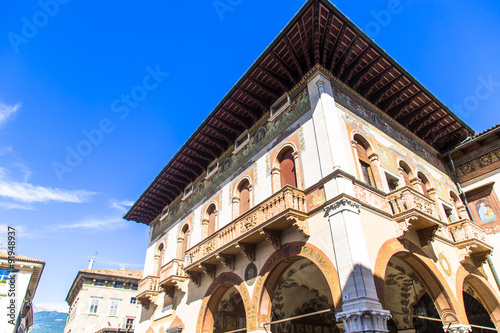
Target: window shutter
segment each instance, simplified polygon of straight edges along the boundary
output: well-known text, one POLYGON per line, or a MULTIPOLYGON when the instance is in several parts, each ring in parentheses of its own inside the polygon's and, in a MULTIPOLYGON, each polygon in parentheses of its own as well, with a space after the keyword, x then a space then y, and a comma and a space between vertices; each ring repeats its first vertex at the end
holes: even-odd
POLYGON ((288 185, 295 187, 297 187, 296 174, 295 162, 294 158, 292 154, 292 149, 288 149, 281 158, 280 165, 280 169, 281 187, 288 185))
POLYGON ((240 188, 240 214, 242 214, 247 211, 250 207, 250 200, 249 185, 248 181, 244 181, 240 188))
POLYGON ((406 186, 410 186, 411 188, 411 184, 408 173, 406 171, 403 167, 402 169, 402 172, 404 180, 406 186))
POLYGON ((208 231, 208 235, 210 235, 214 233, 215 231, 215 222, 216 224, 215 217, 215 206, 211 206, 211 207, 209 210, 209 218, 208 231))
POLYGON ((370 160, 368 158, 368 154, 366 149, 360 142, 356 142, 356 145, 358 157, 359 160, 368 164, 370 164, 370 160))

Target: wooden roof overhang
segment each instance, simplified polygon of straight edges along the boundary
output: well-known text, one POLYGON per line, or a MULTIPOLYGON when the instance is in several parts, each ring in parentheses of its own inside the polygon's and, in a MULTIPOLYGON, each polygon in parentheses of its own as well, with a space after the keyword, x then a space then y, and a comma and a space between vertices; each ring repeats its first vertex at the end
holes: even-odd
POLYGON ((160 214, 163 208, 181 194, 186 186, 204 172, 209 164, 231 146, 239 135, 259 120, 279 97, 293 88, 312 67, 319 64, 374 105, 440 152, 450 149, 474 132, 354 24, 327 0, 309 0, 222 100, 171 160, 126 214, 125 219, 148 224, 160 214))

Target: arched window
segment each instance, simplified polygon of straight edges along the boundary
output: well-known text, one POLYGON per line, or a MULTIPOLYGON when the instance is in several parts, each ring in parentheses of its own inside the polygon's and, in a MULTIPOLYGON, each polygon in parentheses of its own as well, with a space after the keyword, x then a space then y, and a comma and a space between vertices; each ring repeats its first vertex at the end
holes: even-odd
POLYGON ((216 226, 216 208, 215 204, 213 204, 207 209, 208 221, 208 229, 207 236, 209 236, 215 232, 216 226))
POLYGON ((296 172, 295 159, 293 155, 293 148, 288 148, 281 156, 279 159, 280 177, 281 183, 281 187, 288 185, 295 187, 297 187, 297 181, 296 172))
POLYGON ((357 152, 358 159, 361 171, 362 180, 371 186, 376 187, 376 183, 375 180, 372 166, 369 157, 368 149, 371 149, 367 141, 359 135, 355 135, 354 140, 357 152))
POLYGON ((427 196, 429 196, 428 190, 430 187, 430 183, 427 178, 422 172, 418 172, 418 174, 417 175, 420 180, 422 191, 423 194, 427 196))
POLYGON ((189 248, 190 236, 189 224, 185 224, 182 228, 179 240, 181 243, 179 249, 180 249, 180 253, 178 253, 178 257, 182 258, 183 259, 185 255, 185 251, 189 248))
POLYGON ((164 253, 165 251, 163 243, 161 243, 158 247, 156 252, 155 259, 155 276, 160 276, 161 268, 162 265, 164 260, 164 253))
POLYGON ((250 206, 250 191, 249 184, 248 180, 244 179, 240 184, 238 188, 239 192, 239 195, 240 215, 249 210, 250 206))
POLYGON ((404 162, 400 162, 399 167, 400 165, 400 173, 402 174, 404 181, 405 185, 411 187, 411 183, 410 178, 411 170, 409 166, 405 163, 404 162))

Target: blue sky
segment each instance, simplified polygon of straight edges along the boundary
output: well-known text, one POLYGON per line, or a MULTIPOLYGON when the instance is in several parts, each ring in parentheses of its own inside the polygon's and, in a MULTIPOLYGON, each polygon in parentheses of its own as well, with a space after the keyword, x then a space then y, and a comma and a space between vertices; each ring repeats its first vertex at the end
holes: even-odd
MULTIPOLYGON (((53 0, 34 1, 12 1, 0 3, 0 215, 0 235, 4 236, 8 225, 17 227, 17 253, 47 261, 35 299, 36 305, 66 310, 64 299, 79 269, 86 269, 89 257, 98 252, 95 268, 113 268, 142 269, 147 245, 148 228, 144 225, 124 221, 120 218, 209 113, 300 8, 304 1, 231 0, 186 2, 176 1, 121 1, 115 4, 96 1, 61 0, 55 7, 53 0), (51 15, 43 14, 43 6, 51 15)), ((342 0, 334 3, 339 8, 425 86, 478 132, 500 122, 500 62, 500 5, 495 0, 473 1, 361 1, 342 0)))

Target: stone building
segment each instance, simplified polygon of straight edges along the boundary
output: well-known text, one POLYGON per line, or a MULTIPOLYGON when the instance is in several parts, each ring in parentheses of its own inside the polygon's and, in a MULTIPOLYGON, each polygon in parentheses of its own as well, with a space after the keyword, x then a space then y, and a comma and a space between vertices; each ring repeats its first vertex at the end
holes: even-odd
POLYGON ((182 332, 460 332, 481 332, 479 327, 500 328, 500 301, 493 271, 486 262, 493 249, 492 237, 467 208, 466 199, 450 166, 449 151, 458 161, 463 141, 477 134, 331 4, 325 0, 309 0, 210 114, 125 215, 125 219, 146 224, 151 228, 143 279, 139 282, 138 299, 142 305, 137 318, 136 332, 182 332))
POLYGON ((33 306, 32 301, 34 297, 45 265, 44 261, 39 260, 17 254, 10 255, 6 249, 0 249, 0 315, 2 316, 0 320, 0 333, 21 333, 28 332, 33 323, 33 306))
POLYGON ((137 297, 138 283, 142 277, 142 271, 121 269, 117 270, 101 269, 89 269, 78 272, 65 300, 70 306, 63 333, 75 333, 134 332, 135 318, 138 310, 137 297))

